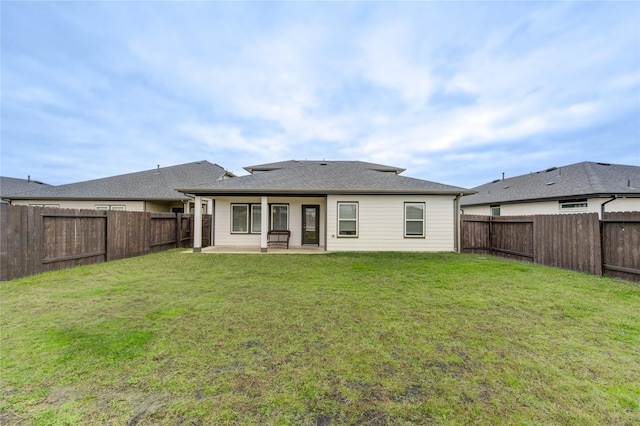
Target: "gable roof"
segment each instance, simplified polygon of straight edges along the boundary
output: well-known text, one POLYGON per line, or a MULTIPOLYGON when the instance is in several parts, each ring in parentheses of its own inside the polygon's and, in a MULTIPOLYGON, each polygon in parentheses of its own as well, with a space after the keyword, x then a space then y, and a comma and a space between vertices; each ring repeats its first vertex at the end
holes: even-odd
POLYGON ((4 177, 0 176, 0 199, 6 195, 11 194, 15 194, 42 188, 51 187, 51 185, 36 180, 26 179, 28 180, 23 179, 8 177, 4 177))
POLYGON ((184 164, 160 168, 75 183, 44 188, 19 194, 7 194, 6 198, 13 199, 60 199, 129 200, 162 200, 171 201, 185 199, 184 195, 174 189, 183 186, 198 185, 216 180, 235 176, 218 165, 205 161, 199 161, 184 164))
POLYGON ((590 162, 583 162, 560 167, 553 167, 545 170, 492 182, 473 188, 478 193, 465 196, 461 199, 461 206, 522 202, 584 198, 591 196, 603 197, 616 196, 640 197, 640 166, 635 166, 590 162))
MULTIPOLYGON (((320 161, 309 161, 289 160, 285 161, 251 166, 244 167, 244 169, 251 173, 262 171, 269 171, 294 167, 308 163, 328 163, 324 160, 320 161)), ((332 163, 350 163, 354 164, 354 167, 367 168, 371 170, 386 172, 392 172, 399 174, 405 171, 406 169, 390 166, 378 164, 359 161, 332 161, 332 163)))
POLYGON ((467 189, 398 175, 405 169, 377 164, 358 161, 301 161, 291 160, 283 162, 244 167, 253 174, 210 184, 197 186, 178 188, 182 192, 201 195, 219 195, 298 194, 319 195, 340 193, 345 194, 400 194, 404 193, 423 194, 450 194, 473 193, 467 189))

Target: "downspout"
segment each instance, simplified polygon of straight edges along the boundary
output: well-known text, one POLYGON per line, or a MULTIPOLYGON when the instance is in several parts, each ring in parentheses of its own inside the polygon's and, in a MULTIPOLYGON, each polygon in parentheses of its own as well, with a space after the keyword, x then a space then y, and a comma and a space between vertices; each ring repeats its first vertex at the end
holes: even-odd
POLYGON ((600 207, 601 207, 600 216, 600 220, 604 220, 605 206, 607 204, 617 199, 617 195, 613 195, 612 198, 602 203, 600 207))
POLYGON ((454 198, 454 219, 455 223, 454 230, 454 251, 460 253, 461 236, 460 233, 461 231, 460 226, 460 214, 459 199, 465 194, 461 193, 454 198))

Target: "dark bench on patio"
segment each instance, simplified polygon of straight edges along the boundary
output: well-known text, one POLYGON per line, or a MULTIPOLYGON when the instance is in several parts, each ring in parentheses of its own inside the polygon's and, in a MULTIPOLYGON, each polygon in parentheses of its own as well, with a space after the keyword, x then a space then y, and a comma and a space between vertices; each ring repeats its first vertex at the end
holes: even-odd
POLYGON ((268 238, 267 242, 269 247, 275 246, 278 247, 284 247, 289 248, 290 230, 269 230, 268 233, 268 238))

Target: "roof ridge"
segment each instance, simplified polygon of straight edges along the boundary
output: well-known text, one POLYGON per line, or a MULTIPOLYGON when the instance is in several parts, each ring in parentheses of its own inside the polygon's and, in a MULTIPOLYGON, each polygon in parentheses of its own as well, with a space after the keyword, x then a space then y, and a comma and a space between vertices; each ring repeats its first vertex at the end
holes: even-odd
POLYGON ((599 190, 603 188, 602 181, 599 175, 594 169, 596 163, 590 162, 585 162, 581 165, 585 170, 586 177, 594 193, 602 192, 599 190))

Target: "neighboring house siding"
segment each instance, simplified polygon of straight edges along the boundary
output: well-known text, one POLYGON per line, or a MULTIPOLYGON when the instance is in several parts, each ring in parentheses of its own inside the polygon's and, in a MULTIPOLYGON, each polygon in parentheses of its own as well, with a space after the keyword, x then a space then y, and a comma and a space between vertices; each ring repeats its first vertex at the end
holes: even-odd
MULTIPOLYGON (((241 234, 231 233, 231 204, 261 204, 261 197, 215 197, 215 244, 221 246, 260 246, 260 234, 241 234)), ((323 247, 325 242, 325 216, 326 212, 325 199, 317 197, 298 197, 294 198, 284 197, 268 197, 268 204, 289 204, 289 229, 291 232, 290 243, 290 247, 297 247, 301 246, 302 240, 302 205, 320 205, 320 247, 323 247)))
MULTIPOLYGON (((635 211, 640 211, 640 198, 619 198, 605 205, 605 212, 612 212, 635 211)), ((609 199, 598 199, 597 211, 600 212, 600 204, 601 204, 609 199)), ((591 200, 589 200, 590 206, 590 211, 595 211, 591 209, 591 200)))
MULTIPOLYGON (((552 201, 506 204, 495 204, 500 206, 500 216, 506 216, 529 215, 549 215, 579 213, 600 213, 602 204, 611 198, 588 198, 586 208, 564 209, 560 209, 560 204, 557 200, 552 201)), ((605 211, 609 212, 626 211, 640 211, 640 199, 626 198, 624 199, 617 199, 606 204, 605 211)), ((483 206, 462 206, 464 214, 479 215, 491 215, 491 209, 488 204, 483 206)))
POLYGON ((378 195, 372 196, 354 195, 330 195, 327 199, 327 251, 454 251, 454 196, 415 196, 411 195, 393 196, 378 195), (404 238, 404 210, 405 202, 424 202, 426 206, 426 230, 424 238, 404 238), (337 209, 338 202, 358 202, 358 237, 338 237, 337 209))
POLYGON ((96 206, 125 206, 125 211, 144 211, 144 202, 140 201, 97 201, 93 200, 87 201, 81 200, 75 201, 50 199, 48 200, 13 200, 11 204, 18 205, 59 205, 59 208, 78 209, 87 209, 92 210, 96 209, 96 206))
POLYGON ((146 201, 146 212, 171 212, 173 208, 184 208, 184 204, 181 202, 156 202, 146 201))

